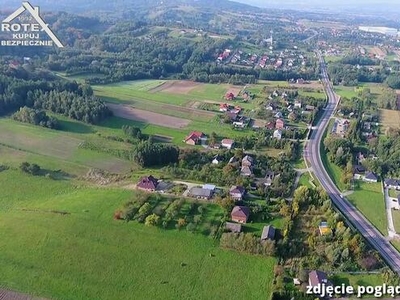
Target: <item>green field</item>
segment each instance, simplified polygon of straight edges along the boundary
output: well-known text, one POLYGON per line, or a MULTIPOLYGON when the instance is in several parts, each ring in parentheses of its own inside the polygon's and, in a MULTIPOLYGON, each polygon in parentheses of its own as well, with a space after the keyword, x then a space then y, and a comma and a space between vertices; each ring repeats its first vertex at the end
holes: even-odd
MULTIPOLYGON (((322 142, 320 147, 321 153, 321 158, 327 172, 332 180, 339 189, 339 190, 343 191, 345 188, 344 184, 340 181, 342 173, 343 172, 340 167, 333 163, 329 161, 328 155, 325 150, 325 147, 322 142)), ((330 120, 329 124, 325 133, 322 140, 326 139, 327 134, 331 132, 334 121, 330 120)))
POLYGON ((400 211, 398 210, 392 209, 392 213, 394 225, 395 229, 397 233, 400 233, 400 211))
POLYGON ((23 160, 28 160, 33 162, 44 163, 46 167, 51 167, 57 169, 64 167, 78 171, 90 168, 96 168, 116 173, 124 173, 130 170, 129 162, 106 153, 102 153, 80 148, 80 146, 84 141, 101 144, 103 147, 123 150, 127 150, 130 146, 122 143, 109 140, 99 137, 98 132, 105 135, 114 133, 118 135, 122 135, 122 130, 113 130, 109 128, 104 129, 69 120, 60 116, 56 116, 60 121, 61 130, 53 130, 41 127, 23 123, 4 118, 0 118, 0 151, 2 154, 0 157, 0 163, 19 163, 23 160))
POLYGON ((0 262, 1 266, 0 279, 2 287, 52 299, 222 299, 269 299, 272 288, 272 276, 275 259, 248 255, 220 249, 212 239, 184 231, 158 229, 131 222, 116 221, 112 218, 114 211, 132 196, 132 192, 127 190, 90 188, 67 181, 57 181, 43 177, 33 177, 22 174, 18 171, 8 170, 0 173, 0 189, 2 196, 0 200, 0 262), (238 284, 238 278, 245 280, 246 284, 238 284), (68 212, 64 216, 56 211, 68 212))
POLYGON ((335 93, 342 97, 344 97, 350 99, 358 96, 358 93, 356 92, 354 87, 339 86, 335 86, 334 89, 335 93))
POLYGON ((380 286, 384 283, 381 274, 356 274, 338 273, 340 274, 336 274, 331 277, 332 282, 336 285, 340 285, 343 284, 347 286, 352 286, 355 288, 359 286, 380 286))
POLYGON ((359 182, 359 187, 356 183, 355 192, 347 197, 355 206, 382 234, 387 235, 387 219, 385 209, 385 204, 383 195, 381 189, 381 183, 371 183, 359 182))
POLYGON ((308 172, 302 174, 299 181, 299 185, 304 186, 311 188, 314 188, 313 184, 309 181, 313 181, 312 180, 308 172))

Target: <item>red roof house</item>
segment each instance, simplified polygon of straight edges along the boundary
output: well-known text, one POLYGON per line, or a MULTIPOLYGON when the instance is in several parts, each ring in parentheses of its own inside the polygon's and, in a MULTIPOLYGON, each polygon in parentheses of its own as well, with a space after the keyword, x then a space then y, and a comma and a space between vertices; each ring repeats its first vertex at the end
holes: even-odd
POLYGON ((184 141, 186 144, 193 145, 197 145, 202 137, 204 137, 204 133, 196 131, 195 131, 193 132, 192 132, 186 137, 184 141))
POLYGON ((231 101, 235 99, 235 95, 231 92, 227 93, 225 96, 226 100, 230 100, 231 101))
POLYGON ((275 127, 277 129, 284 129, 285 125, 285 124, 284 120, 283 120, 279 118, 279 119, 276 120, 275 127))
POLYGON ((151 174, 150 176, 144 177, 141 178, 136 187, 141 190, 148 191, 155 191, 157 187, 158 183, 158 179, 154 178, 151 174))
POLYGON ((250 215, 250 210, 248 207, 244 206, 235 206, 232 211, 231 214, 231 220, 238 223, 246 223, 250 215))

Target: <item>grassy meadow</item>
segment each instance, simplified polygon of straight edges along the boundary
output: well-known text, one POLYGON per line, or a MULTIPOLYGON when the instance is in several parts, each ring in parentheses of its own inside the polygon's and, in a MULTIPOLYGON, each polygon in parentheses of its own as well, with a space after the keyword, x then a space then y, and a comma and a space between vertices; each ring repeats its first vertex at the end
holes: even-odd
POLYGON ((130 170, 129 162, 107 153, 94 151, 81 148, 80 145, 84 142, 88 142, 100 144, 105 148, 113 149, 126 150, 130 147, 126 144, 109 140, 100 136, 114 133, 118 135, 122 135, 122 130, 103 129, 99 127, 87 125, 76 121, 68 120, 60 116, 56 116, 60 120, 61 130, 53 130, 28 124, 22 123, 5 118, 0 118, 0 154, 0 163, 11 164, 18 164, 22 161, 26 160, 50 167, 56 169, 73 170, 75 174, 80 175, 85 169, 94 168, 102 169, 109 172, 116 173, 126 173, 130 170))
POLYGON ((381 187, 381 183, 368 183, 359 181, 355 186, 355 192, 347 197, 356 208, 378 229, 383 235, 387 235, 387 219, 385 210, 385 206, 384 197, 382 193, 381 187))
POLYGON ((0 173, 0 190, 2 194, 0 201, 0 262, 2 269, 0 280, 2 287, 52 299, 213 299, 268 299, 271 291, 274 259, 247 255, 220 249, 214 240, 204 236, 176 230, 163 230, 132 222, 113 221, 113 212, 132 196, 132 191, 109 188, 95 188, 69 181, 58 181, 43 177, 35 177, 23 174, 16 170, 8 170, 0 173), (238 278, 245 280, 247 284, 238 284, 238 278))

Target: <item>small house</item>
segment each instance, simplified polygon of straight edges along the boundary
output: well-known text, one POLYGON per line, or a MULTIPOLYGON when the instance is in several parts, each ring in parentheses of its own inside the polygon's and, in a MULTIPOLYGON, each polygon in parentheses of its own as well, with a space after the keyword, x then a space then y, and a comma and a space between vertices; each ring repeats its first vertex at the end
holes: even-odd
POLYGON ((320 235, 328 235, 332 233, 332 231, 330 227, 329 227, 327 222, 321 222, 319 226, 319 229, 320 235))
POLYGON ((285 124, 284 120, 283 120, 279 118, 279 119, 276 120, 275 124, 275 128, 278 129, 284 129, 285 125, 285 124))
POLYGON ((193 132, 192 132, 185 138, 184 142, 189 145, 194 145, 192 146, 199 144, 200 140, 205 137, 204 133, 196 131, 195 131, 193 132))
POLYGON ((298 100, 295 100, 294 105, 295 108, 301 108, 302 106, 302 102, 298 100))
POLYGON ((366 170, 362 165, 356 165, 355 167, 354 165, 353 172, 353 178, 356 179, 362 179, 365 174, 366 170))
POLYGON ((367 171, 369 172, 366 172, 364 177, 363 180, 363 181, 367 182, 374 183, 378 182, 378 176, 373 172, 367 171))
POLYGON ((235 99, 235 95, 231 92, 229 92, 225 95, 225 99, 231 101, 235 99))
POLYGON ((242 159, 242 166, 252 166, 254 162, 254 160, 251 156, 247 155, 242 159))
POLYGON ((232 149, 234 144, 234 141, 231 139, 223 139, 221 142, 221 146, 228 149, 232 149))
POLYGON ((247 222, 250 215, 250 210, 248 207, 244 206, 235 206, 232 211, 231 214, 231 220, 238 223, 243 223, 245 224, 247 222))
POLYGON ((243 167, 242 165, 240 172, 242 176, 244 176, 248 177, 253 175, 252 169, 251 166, 244 165, 243 167))
POLYGON ((329 282, 329 281, 326 273, 323 272, 318 270, 314 270, 309 273, 309 280, 308 285, 311 286, 322 286, 320 285, 330 286, 333 284, 329 282))
POLYGON ((279 140, 282 138, 282 130, 278 129, 274 131, 273 136, 275 138, 279 140))
POLYGON ((267 225, 269 226, 264 226, 263 229, 262 233, 261 238, 262 241, 269 240, 274 240, 275 238, 276 231, 274 227, 271 225, 267 225))
POLYGON ((385 179, 384 183, 386 188, 391 189, 400 190, 400 180, 398 179, 385 179))
POLYGON ((158 179, 154 178, 151 174, 150 176, 142 177, 138 183, 137 182, 136 188, 140 190, 152 192, 155 191, 158 185, 158 179))
POLYGON ((216 165, 222 162, 224 160, 218 155, 214 156, 214 157, 212 161, 213 162, 211 163, 216 165))
POLYGON ((241 201, 243 198, 246 192, 244 187, 240 186, 232 186, 230 189, 229 194, 232 199, 236 201, 241 201))

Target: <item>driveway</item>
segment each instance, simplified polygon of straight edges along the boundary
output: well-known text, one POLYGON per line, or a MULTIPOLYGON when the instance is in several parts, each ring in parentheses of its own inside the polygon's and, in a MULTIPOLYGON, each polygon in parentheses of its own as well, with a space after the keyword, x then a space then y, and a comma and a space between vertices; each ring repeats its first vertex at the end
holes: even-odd
POLYGON ((202 184, 190 183, 191 182, 179 181, 175 181, 172 183, 176 184, 180 184, 188 186, 187 187, 187 188, 183 194, 184 197, 188 197, 188 195, 191 189, 194 187, 202 186, 202 184))

